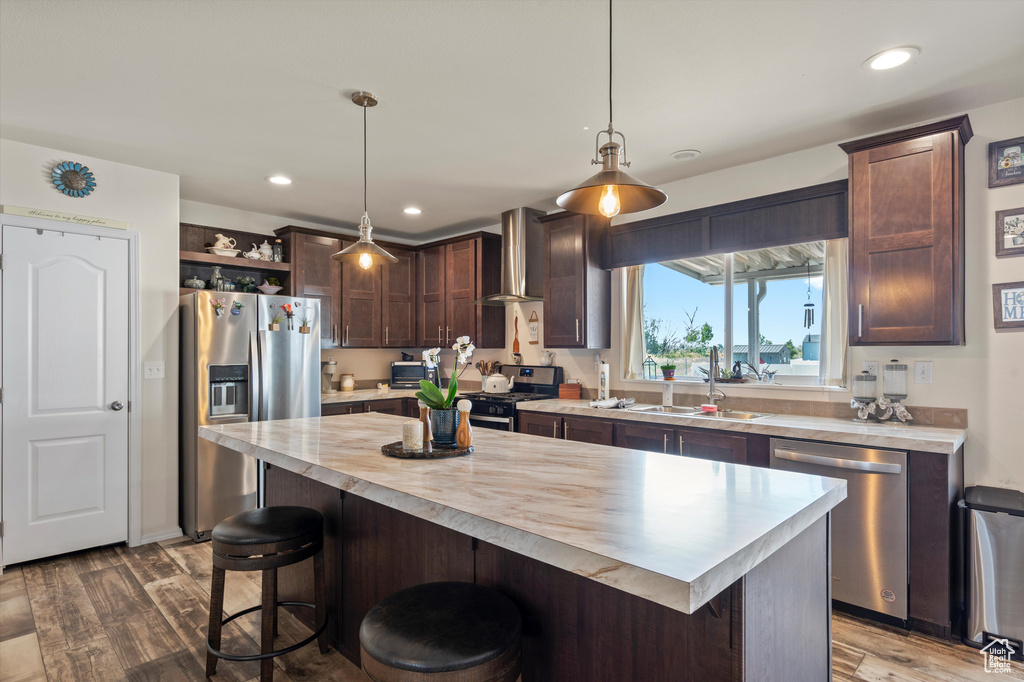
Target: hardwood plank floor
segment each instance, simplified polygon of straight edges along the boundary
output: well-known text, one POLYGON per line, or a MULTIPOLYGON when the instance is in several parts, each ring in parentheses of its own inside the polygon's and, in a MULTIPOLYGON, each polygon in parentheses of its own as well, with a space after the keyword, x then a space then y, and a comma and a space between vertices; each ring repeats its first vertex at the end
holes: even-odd
MULTIPOLYGON (((7 568, 0 578, 0 678, 3 682, 140 680, 203 680, 211 569, 210 545, 185 538, 133 548, 109 547, 7 568)), ((981 654, 968 647, 837 614, 833 617, 833 674, 836 682, 962 682, 1024 679, 1024 666, 1015 663, 1009 675, 985 674, 981 654)), ((275 659, 275 682, 365 682, 362 672, 334 650, 321 656, 314 644, 275 659)), ((234 613, 260 601, 260 573, 228 572, 225 595, 225 613, 234 613)), ((258 612, 240 618, 224 629, 223 647, 230 652, 258 651, 260 621, 258 612)), ((257 664, 221 661, 214 679, 229 682, 255 682, 259 677, 257 664)), ((310 632, 293 615, 281 610, 278 647, 303 638, 310 632)))

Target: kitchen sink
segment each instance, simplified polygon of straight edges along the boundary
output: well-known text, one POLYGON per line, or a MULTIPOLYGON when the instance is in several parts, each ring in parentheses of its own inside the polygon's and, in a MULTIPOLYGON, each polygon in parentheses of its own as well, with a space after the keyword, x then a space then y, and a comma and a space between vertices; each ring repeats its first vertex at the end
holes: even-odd
POLYGON ((689 416, 700 417, 743 420, 750 420, 768 416, 764 414, 725 410, 719 410, 716 412, 694 412, 689 416))
POLYGON ((681 414, 692 415, 697 408, 673 406, 647 406, 643 407, 638 407, 630 408, 631 411, 646 413, 658 413, 681 414))

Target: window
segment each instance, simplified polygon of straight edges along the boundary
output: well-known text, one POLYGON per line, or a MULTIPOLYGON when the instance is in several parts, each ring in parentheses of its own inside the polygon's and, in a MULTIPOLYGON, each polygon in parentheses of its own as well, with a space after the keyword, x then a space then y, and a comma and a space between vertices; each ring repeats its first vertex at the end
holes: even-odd
MULTIPOLYGON (((659 365, 675 364, 677 378, 703 379, 710 366, 710 348, 718 347, 722 370, 729 371, 738 362, 745 376, 754 381, 757 374, 774 373, 777 384, 816 385, 823 373, 819 363, 828 350, 822 348, 822 322, 828 302, 823 294, 823 277, 826 260, 827 241, 816 241, 724 254, 700 256, 647 265, 643 271, 642 303, 645 358, 650 355, 659 365)), ((834 333, 830 343, 835 354, 845 354, 845 334, 834 333)), ((845 300, 846 291, 831 293, 832 298, 845 300)), ((832 311, 833 319, 846 315, 837 308, 832 311)))

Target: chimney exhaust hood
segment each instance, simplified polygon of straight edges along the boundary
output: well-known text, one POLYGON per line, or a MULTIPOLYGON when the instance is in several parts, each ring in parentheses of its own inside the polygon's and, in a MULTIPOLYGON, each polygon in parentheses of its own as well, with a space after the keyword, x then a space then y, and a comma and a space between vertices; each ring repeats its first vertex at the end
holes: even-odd
POLYGON ((480 305, 504 306, 513 303, 539 301, 543 300, 543 227, 537 219, 546 213, 535 209, 522 207, 503 212, 501 217, 502 233, 501 266, 501 292, 476 299, 474 303, 480 305))

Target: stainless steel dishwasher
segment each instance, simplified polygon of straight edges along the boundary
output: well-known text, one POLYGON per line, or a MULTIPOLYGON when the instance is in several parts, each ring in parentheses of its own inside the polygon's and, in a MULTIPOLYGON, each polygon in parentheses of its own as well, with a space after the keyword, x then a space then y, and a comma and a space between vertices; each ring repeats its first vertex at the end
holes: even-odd
POLYGON ((903 452, 778 439, 772 438, 770 468, 844 479, 848 482, 848 497, 831 512, 832 579, 833 599, 903 620, 908 618, 908 560, 907 453, 903 452))

